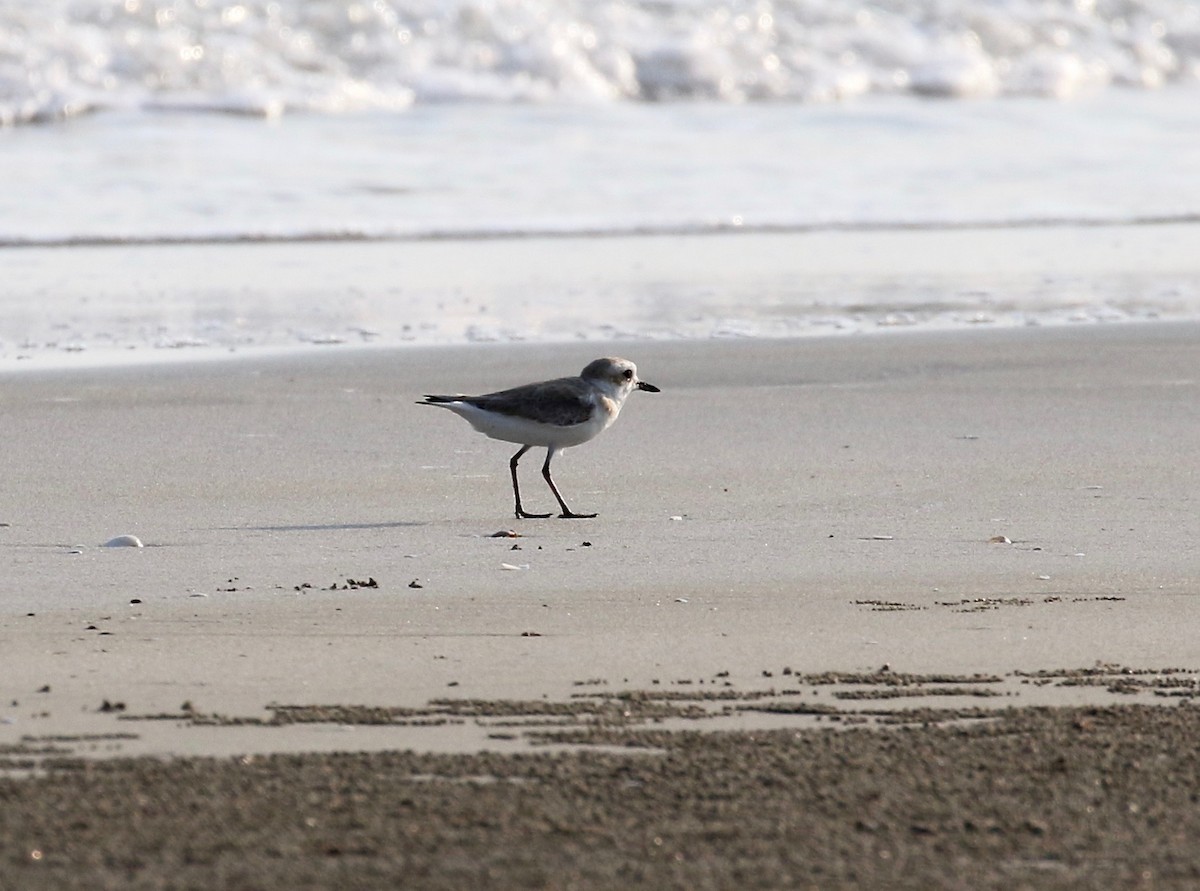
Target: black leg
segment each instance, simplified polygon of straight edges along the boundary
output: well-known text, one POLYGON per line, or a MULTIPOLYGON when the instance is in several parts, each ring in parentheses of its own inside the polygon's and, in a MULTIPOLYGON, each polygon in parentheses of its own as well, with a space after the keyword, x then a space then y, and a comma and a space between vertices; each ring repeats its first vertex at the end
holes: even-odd
POLYGON ((560 505, 562 512, 559 518, 593 518, 598 515, 594 513, 586 514, 581 514, 571 511, 560 494, 552 479, 550 471, 550 463, 555 451, 554 447, 548 448, 546 460, 543 466, 542 473, 550 488, 560 505))
POLYGON ((510 464, 515 501, 515 514, 517 519, 530 518, 549 518, 552 514, 535 514, 529 513, 523 510, 520 497, 517 473, 517 467, 520 457, 532 447, 528 445, 524 445, 512 458, 510 464))

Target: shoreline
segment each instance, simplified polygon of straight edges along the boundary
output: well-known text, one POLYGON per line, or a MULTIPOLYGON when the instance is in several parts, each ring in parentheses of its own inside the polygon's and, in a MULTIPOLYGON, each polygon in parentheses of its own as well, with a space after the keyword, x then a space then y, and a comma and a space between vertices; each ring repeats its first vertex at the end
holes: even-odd
POLYGON ((230 348, 202 345, 116 350, 66 350, 53 357, 40 356, 35 359, 0 360, 0 380, 15 380, 27 375, 86 375, 95 373, 154 372, 178 368, 186 372, 190 366, 216 366, 227 364, 323 363, 327 357, 339 356, 352 363, 376 357, 389 358, 407 352, 495 349, 533 349, 551 352, 568 351, 584 342, 598 355, 652 346, 717 346, 754 341, 777 343, 864 339, 933 335, 941 337, 969 336, 976 332, 1013 333, 1025 330, 1064 330, 1123 327, 1196 326, 1200 320, 1192 317, 1165 318, 1149 316, 1086 320, 1063 318, 1047 322, 980 322, 949 325, 903 321, 881 323, 863 330, 813 330, 805 333, 771 336, 726 335, 721 337, 654 339, 633 336, 609 339, 568 338, 540 340, 380 343, 368 338, 356 343, 348 340, 230 348))
POLYGON ((0 297, 0 316, 10 321, 0 335, 0 372, 42 366, 165 363, 274 352, 531 342, 550 344, 648 339, 654 342, 805 338, 914 331, 1103 324, 1164 320, 1195 321, 1200 315, 1200 264, 1193 249, 1195 224, 1105 228, 765 233, 461 242, 200 245, 13 250, 10 286, 0 297))

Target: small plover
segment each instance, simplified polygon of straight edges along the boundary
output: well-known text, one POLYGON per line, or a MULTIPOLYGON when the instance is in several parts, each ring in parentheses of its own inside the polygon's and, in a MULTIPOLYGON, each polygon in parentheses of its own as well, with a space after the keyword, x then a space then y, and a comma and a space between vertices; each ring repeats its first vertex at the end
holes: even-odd
POLYGON ((578 376, 533 383, 481 396, 449 395, 426 395, 422 404, 446 408, 466 419, 474 429, 494 439, 521 445, 510 461, 516 518, 548 518, 552 514, 535 514, 525 511, 522 506, 517 475, 518 460, 532 447, 545 447, 548 453, 541 472, 562 509, 561 518, 591 518, 597 515, 575 513, 566 504, 551 477, 550 463, 557 451, 589 441, 611 425, 617 418, 625 400, 632 391, 660 392, 659 388, 638 379, 635 363, 619 358, 600 358, 589 363, 578 376))

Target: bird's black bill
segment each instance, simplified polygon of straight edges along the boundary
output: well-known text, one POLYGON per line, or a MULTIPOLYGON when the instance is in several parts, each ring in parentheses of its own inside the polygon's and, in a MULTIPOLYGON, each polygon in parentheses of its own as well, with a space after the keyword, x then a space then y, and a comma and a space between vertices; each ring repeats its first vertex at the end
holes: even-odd
POLYGON ((639 381, 637 384, 637 389, 649 392, 656 393, 661 392, 659 388, 653 385, 643 381, 639 381))

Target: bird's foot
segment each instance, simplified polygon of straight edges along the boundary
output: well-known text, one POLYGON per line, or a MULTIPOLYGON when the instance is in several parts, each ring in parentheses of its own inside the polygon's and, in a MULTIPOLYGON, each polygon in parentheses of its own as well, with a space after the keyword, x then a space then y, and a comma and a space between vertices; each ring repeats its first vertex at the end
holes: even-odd
POLYGON ((597 517, 597 513, 577 513, 570 511, 565 511, 559 515, 559 518, 568 519, 588 519, 597 517))
POLYGON ((549 518, 553 515, 549 513, 530 513, 522 509, 518 508, 515 513, 517 519, 542 519, 549 518))

